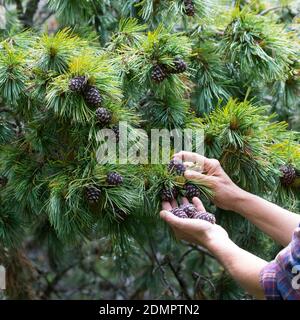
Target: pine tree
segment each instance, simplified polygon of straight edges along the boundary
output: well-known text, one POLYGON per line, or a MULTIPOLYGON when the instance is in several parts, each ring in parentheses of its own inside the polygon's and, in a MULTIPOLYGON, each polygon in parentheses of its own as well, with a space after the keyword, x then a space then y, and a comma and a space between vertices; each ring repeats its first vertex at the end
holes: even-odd
MULTIPOLYGON (((250 298, 245 292, 229 279, 222 267, 201 248, 188 244, 175 242, 169 229, 165 227, 159 216, 161 201, 175 198, 199 196, 208 212, 215 214, 217 223, 225 227, 238 245, 266 259, 272 259, 280 248, 248 222, 231 212, 224 213, 211 203, 212 193, 207 186, 185 179, 183 164, 143 165, 101 164, 97 158, 99 128, 112 129, 116 134, 116 143, 121 143, 118 123, 127 121, 132 139, 141 139, 139 129, 199 128, 205 131, 205 156, 218 159, 233 181, 243 188, 299 213, 300 163, 299 134, 300 79, 299 56, 299 13, 293 5, 272 7, 268 1, 237 1, 192 0, 99 1, 48 0, 39 6, 39 1, 11 1, 5 7, 5 24, 0 32, 0 204, 0 248, 0 263, 7 267, 11 284, 8 296, 14 298, 57 298, 51 282, 43 289, 43 277, 48 280, 53 275, 68 285, 67 277, 88 279, 90 274, 103 284, 102 271, 109 276, 111 290, 80 292, 74 298, 119 298, 116 288, 120 289, 123 298, 222 299, 250 298), (40 270, 40 278, 35 278, 35 266, 40 263, 32 253, 38 250, 48 261, 45 274, 40 270)), ((182 208, 175 211, 183 217, 188 214, 182 208)))

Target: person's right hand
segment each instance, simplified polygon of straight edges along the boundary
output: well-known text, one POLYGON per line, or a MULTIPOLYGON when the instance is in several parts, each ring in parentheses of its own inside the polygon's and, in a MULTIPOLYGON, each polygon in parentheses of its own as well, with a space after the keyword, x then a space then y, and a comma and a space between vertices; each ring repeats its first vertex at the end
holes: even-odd
POLYGON ((219 207, 226 210, 231 210, 236 211, 235 209, 238 204, 245 195, 246 192, 237 186, 230 178, 225 172, 221 166, 219 161, 215 159, 210 159, 195 153, 184 151, 175 154, 173 158, 176 160, 181 161, 186 165, 187 169, 185 172, 185 177, 190 180, 201 182, 211 188, 214 194, 213 198, 213 202, 219 207), (193 168, 200 167, 200 172, 193 168))

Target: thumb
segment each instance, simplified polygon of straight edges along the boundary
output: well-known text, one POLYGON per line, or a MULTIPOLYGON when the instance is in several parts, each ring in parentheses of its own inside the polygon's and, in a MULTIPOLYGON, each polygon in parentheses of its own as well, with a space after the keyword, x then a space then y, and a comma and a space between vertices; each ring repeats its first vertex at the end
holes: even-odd
POLYGON ((176 226, 181 223, 181 220, 185 220, 177 217, 169 211, 163 210, 160 213, 160 217, 164 220, 169 224, 172 226, 176 226))

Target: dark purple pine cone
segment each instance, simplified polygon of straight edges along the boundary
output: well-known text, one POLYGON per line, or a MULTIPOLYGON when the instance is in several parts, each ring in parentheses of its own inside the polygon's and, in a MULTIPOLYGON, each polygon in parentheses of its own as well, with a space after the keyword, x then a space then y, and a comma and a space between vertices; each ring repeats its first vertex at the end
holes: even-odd
POLYGON ((181 209, 179 208, 175 208, 171 210, 171 214, 172 213, 176 216, 180 218, 188 218, 187 214, 181 209))
POLYGON ((190 200, 194 197, 200 197, 200 193, 199 189, 195 185, 188 183, 184 185, 185 193, 185 197, 186 197, 190 200))
POLYGON ((94 86, 87 86, 84 92, 84 98, 87 104, 93 106, 98 106, 100 105, 102 101, 102 97, 99 90, 94 86))
POLYGON ((159 83, 163 81, 167 76, 167 72, 166 68, 162 65, 160 64, 156 64, 158 65, 153 66, 151 73, 151 78, 154 82, 159 83))
POLYGON ((184 4, 185 6, 184 11, 187 16, 194 16, 195 14, 195 9, 194 4, 192 0, 184 0, 184 4))
POLYGON ((88 202, 92 203, 96 203, 99 199, 101 195, 101 191, 98 186, 94 185, 89 185, 91 186, 87 186, 85 192, 86 190, 86 197, 88 201, 88 202))
POLYGON ((96 116, 98 121, 101 125, 104 125, 109 124, 112 118, 111 112, 107 109, 102 107, 101 108, 97 108, 96 112, 96 116))
POLYGON ((108 172, 107 178, 107 182, 108 184, 113 186, 117 186, 123 183, 123 177, 119 174, 115 172, 110 172, 109 174, 108 172))
POLYGON ((283 185, 288 187, 288 186, 292 185, 296 178, 296 171, 294 167, 290 165, 282 165, 280 168, 282 175, 280 179, 282 184, 283 185))
POLYGON ((69 88, 71 91, 78 92, 82 91, 86 86, 87 82, 87 77, 83 76, 77 76, 73 78, 69 81, 69 88))
POLYGON ((117 207, 114 207, 113 209, 116 216, 116 219, 118 223, 120 223, 124 221, 127 217, 128 216, 126 212, 123 210, 117 207))
POLYGON ((207 221, 213 224, 217 223, 216 222, 216 219, 214 215, 210 213, 206 212, 202 212, 202 213, 199 212, 194 215, 194 219, 199 219, 207 221))
POLYGON ((178 191, 176 187, 171 188, 173 189, 163 189, 161 192, 161 197, 163 201, 170 201, 174 199, 178 196, 178 191))
POLYGON ((195 209, 194 205, 190 204, 183 204, 185 205, 181 205, 180 208, 182 210, 186 213, 189 218, 194 218, 195 214, 197 214, 198 213, 196 207, 195 209))
POLYGON ((172 159, 169 163, 168 166, 168 170, 169 172, 173 172, 179 175, 183 175, 186 169, 186 168, 183 163, 177 160, 172 159))
POLYGON ((187 65, 183 59, 179 58, 175 58, 174 61, 174 65, 172 69, 171 67, 171 73, 182 73, 186 71, 187 69, 187 65))

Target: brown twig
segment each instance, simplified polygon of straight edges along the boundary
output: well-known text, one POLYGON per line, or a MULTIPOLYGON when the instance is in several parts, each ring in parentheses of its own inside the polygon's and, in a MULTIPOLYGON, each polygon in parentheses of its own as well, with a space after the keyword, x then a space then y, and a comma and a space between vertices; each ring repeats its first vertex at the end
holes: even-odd
POLYGON ((181 272, 177 272, 177 271, 170 260, 170 259, 167 258, 168 262, 168 264, 170 268, 178 282, 181 288, 182 292, 184 296, 187 300, 192 300, 188 292, 187 286, 185 282, 180 273, 181 272))

